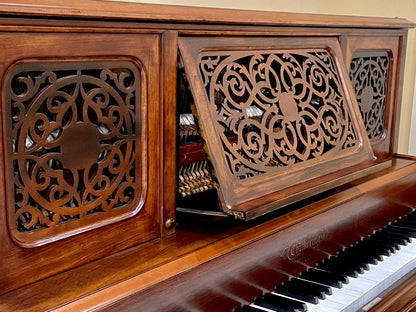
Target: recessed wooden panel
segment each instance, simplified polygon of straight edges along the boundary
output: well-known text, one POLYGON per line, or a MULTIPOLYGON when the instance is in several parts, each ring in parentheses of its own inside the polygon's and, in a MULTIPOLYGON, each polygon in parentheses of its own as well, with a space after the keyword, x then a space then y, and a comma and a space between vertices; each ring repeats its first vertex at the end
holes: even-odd
POLYGON ((14 65, 9 70, 3 86, 5 131, 9 135, 5 138, 8 184, 8 223, 10 234, 17 243, 26 246, 36 246, 114 222, 137 214, 144 203, 140 201, 145 192, 142 188, 145 172, 141 165, 147 163, 145 149, 146 144, 141 135, 141 126, 146 127, 146 121, 141 118, 143 108, 147 107, 146 98, 141 97, 141 90, 145 85, 145 80, 141 78, 141 65, 135 60, 96 60, 52 60, 48 61, 26 60, 14 65))
POLYGON ((180 46, 188 78, 193 92, 195 103, 194 111, 200 125, 210 159, 214 168, 224 210, 231 209, 248 201, 295 185, 301 181, 307 181, 368 160, 373 157, 351 90, 343 77, 345 73, 337 41, 328 39, 250 38, 215 39, 181 38, 180 46))
POLYGON ((2 84, 3 143, 1 151, 5 166, 0 169, 2 182, 0 224, 0 254, 7 255, 0 264, 0 291, 5 292, 39 280, 65 270, 161 236, 162 220, 160 185, 160 142, 159 138, 160 120, 160 34, 111 33, 17 32, 0 34, 0 38, 6 48, 0 52, 2 84))
POLYGON ((384 51, 355 52, 350 64, 349 75, 352 85, 360 110, 369 139, 373 142, 385 138, 387 129, 388 113, 386 104, 387 98, 388 77, 390 61, 388 53, 384 51))
POLYGON ((351 36, 347 38, 345 61, 349 69, 349 76, 363 119, 370 141, 376 157, 380 158, 384 158, 392 155, 395 143, 393 141, 397 136, 396 128, 400 117, 400 103, 398 100, 400 97, 401 89, 398 83, 400 59, 400 41, 398 37, 368 36, 363 37, 358 36, 351 36))

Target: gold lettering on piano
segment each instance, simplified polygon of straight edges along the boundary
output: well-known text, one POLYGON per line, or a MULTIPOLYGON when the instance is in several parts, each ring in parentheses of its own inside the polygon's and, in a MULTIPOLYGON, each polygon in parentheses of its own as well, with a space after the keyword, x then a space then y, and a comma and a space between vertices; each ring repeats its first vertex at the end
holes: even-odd
POLYGON ((293 260, 297 258, 309 249, 317 247, 325 238, 327 235, 328 231, 327 230, 323 230, 320 232, 312 237, 308 237, 304 239, 286 247, 283 252, 282 256, 283 256, 290 260, 293 260))

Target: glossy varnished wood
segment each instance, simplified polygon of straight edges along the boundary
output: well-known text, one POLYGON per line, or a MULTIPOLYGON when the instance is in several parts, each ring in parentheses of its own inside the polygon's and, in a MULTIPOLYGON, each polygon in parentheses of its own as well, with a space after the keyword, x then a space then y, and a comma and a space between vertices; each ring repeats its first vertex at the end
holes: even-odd
MULTIPOLYGON (((415 184, 415 159, 392 159, 392 167, 389 158, 395 151, 398 121, 404 63, 406 31, 415 24, 402 19, 351 17, 191 8, 106 1, 62 1, 42 0, 35 3, 25 0, 15 4, 11 0, 0 3, 0 36, 3 46, 0 56, 2 78, 6 69, 18 60, 29 58, 36 60, 74 58, 133 58, 144 65, 148 98, 146 127, 142 130, 146 140, 147 163, 142 164, 147 173, 145 202, 141 212, 135 217, 101 227, 58 241, 51 235, 46 245, 33 248, 18 247, 12 240, 7 230, 5 206, 8 200, 4 191, 0 191, 0 294, 0 311, 36 311, 49 310, 76 311, 98 309, 118 310, 123 309, 166 311, 178 309, 217 311, 219 301, 224 308, 236 308, 291 276, 296 276, 301 270, 409 210, 415 203, 411 194, 415 184), (321 194, 296 204, 288 192, 281 203, 292 205, 278 212, 245 224, 230 220, 180 218, 175 212, 177 153, 176 87, 178 38, 187 36, 268 38, 273 37, 329 38, 340 43, 344 58, 368 38, 372 48, 392 51, 395 61, 391 94, 393 105, 389 126, 390 136, 382 148, 384 161, 374 162, 382 165, 377 172, 332 189, 336 184, 330 180, 319 180, 321 194), (166 294, 166 304, 159 299, 166 294), (311 255, 310 260, 305 257, 306 251, 311 255), (274 276, 274 282, 264 276, 274 276)), ((5 177, 6 162, 0 168, 1 190, 9 182, 5 177)), ((345 184, 344 171, 338 178, 345 184)), ((302 192, 302 183, 295 189, 302 192)))
MULTIPOLYGON (((325 211, 306 219, 296 221, 292 218, 290 227, 276 227, 273 233, 263 238, 262 231, 258 232, 261 239, 248 244, 243 248, 239 248, 230 253, 225 254, 184 273, 174 277, 116 303, 103 311, 108 311, 144 309, 151 311, 172 311, 176 309, 190 311, 195 308, 201 311, 231 311, 238 308, 242 304, 250 303, 261 292, 270 291, 277 285, 300 273, 340 249, 384 226, 386 217, 394 219, 409 212, 412 209, 407 206, 390 202, 385 194, 387 189, 392 193, 397 192, 407 180, 414 180, 415 174, 409 176, 345 202, 325 211), (166 294, 162 303, 159 299, 159 290, 166 294), (179 296, 184 300, 175 300, 179 296), (342 215, 343 219, 335 217, 342 215)), ((310 211, 326 201, 325 199, 321 202, 304 207, 310 211)), ((252 230, 260 230, 261 226, 242 232, 247 234, 252 230)), ((283 215, 279 220, 286 219, 283 215)), ((289 213, 287 217, 295 214, 289 213)))
POLYGON ((160 142, 162 143, 160 149, 162 152, 159 165, 164 169, 160 171, 160 179, 162 187, 163 199, 162 197, 163 206, 162 231, 163 235, 168 235, 173 233, 175 229, 175 194, 172 190, 173 186, 176 185, 177 176, 176 169, 176 162, 172 161, 172 156, 176 155, 176 136, 171 133, 176 133, 177 119, 176 99, 177 95, 176 90, 177 70, 176 72, 177 60, 177 54, 176 50, 177 44, 177 31, 165 31, 162 36, 163 52, 162 76, 163 82, 161 86, 162 104, 162 109, 160 110, 161 118, 159 131, 163 135, 160 142))
POLYGON ((373 160, 373 156, 367 136, 360 118, 357 104, 346 80, 346 73, 337 40, 324 38, 246 38, 242 37, 218 38, 181 37, 178 42, 195 100, 194 113, 198 120, 207 153, 214 169, 213 175, 217 177, 222 206, 225 212, 238 218, 249 219, 280 207, 274 198, 266 197, 275 191, 283 194, 292 193, 294 201, 303 199, 302 192, 290 190, 295 185, 302 182, 302 188, 309 196, 322 191, 320 178, 331 175, 332 186, 342 183, 348 174, 358 174, 362 163, 373 160), (260 114, 258 119, 248 117, 246 107, 255 108, 260 114), (263 200, 270 199, 265 208, 257 199, 263 200), (313 78, 307 74, 310 65, 313 69, 313 78), (269 81, 269 77, 276 77, 276 85, 269 81), (350 167, 348 173, 334 173, 350 167), (249 57, 249 65, 239 64, 249 57), (245 204, 250 201, 256 201, 256 206, 245 204), (314 77, 323 82, 313 84, 314 77), (307 59, 305 64, 296 58, 307 59), (221 75, 226 69, 227 75, 221 75))
POLYGON ((367 37, 365 41, 359 36, 349 35, 347 41, 348 41, 345 61, 348 67, 355 53, 370 51, 384 51, 389 56, 388 64, 390 67, 388 73, 386 87, 386 98, 384 120, 384 124, 382 134, 377 139, 372 142, 373 149, 377 157, 389 157, 392 153, 393 139, 395 138, 394 119, 400 110, 399 104, 396 100, 397 96, 394 91, 398 89, 397 82, 397 66, 400 66, 400 38, 394 37, 383 37, 379 36, 371 37, 367 37))
MULTIPOLYGON (((59 311, 70 311, 103 307, 138 292, 137 298, 143 298, 147 288, 152 287, 148 308, 152 311, 152 302, 159 301, 157 285, 165 280, 178 280, 186 286, 188 282, 185 274, 189 274, 199 281, 199 267, 206 267, 205 263, 219 261, 221 267, 213 266, 210 270, 219 271, 212 277, 202 269, 213 282, 224 269, 233 272, 232 265, 239 265, 241 272, 237 277, 249 275, 255 285, 249 290, 244 286, 233 283, 227 284, 225 274, 223 282, 229 287, 239 289, 249 297, 238 303, 249 299, 260 291, 271 287, 271 281, 260 277, 268 265, 264 263, 253 273, 249 272, 263 261, 274 258, 280 264, 273 268, 282 267, 282 273, 276 283, 283 280, 284 276, 299 274, 305 268, 305 264, 310 265, 338 249, 349 244, 358 238, 385 224, 385 217, 393 218, 406 213, 410 209, 400 204, 400 209, 390 204, 383 204, 383 200, 386 196, 386 187, 392 194, 390 181, 410 179, 414 181, 414 161, 397 159, 393 166, 366 178, 358 180, 346 187, 334 191, 331 197, 318 197, 314 203, 301 205, 300 209, 293 207, 284 214, 266 222, 262 219, 248 224, 235 223, 231 220, 197 219, 180 220, 182 227, 175 235, 167 238, 155 240, 120 253, 98 260, 4 295, 0 297, 0 310, 35 311, 57 308, 62 305, 59 311), (304 256, 310 254, 312 248, 316 249, 309 260, 304 256), (291 251, 292 255, 288 261, 290 246, 294 246, 291 251), (377 213, 375 220, 373 213, 381 210, 385 213, 377 213), (293 265, 295 260, 299 260, 301 264, 293 265), (266 238, 270 246, 262 242, 266 238), (240 265, 238 259, 245 259, 240 265), (252 254, 248 259, 246 252, 252 254), (234 258, 235 251, 239 255, 234 258), (306 250, 303 246, 310 246, 306 250)), ((201 285, 191 284, 186 289, 194 288, 205 292, 201 285)), ((168 300, 180 298, 179 293, 168 300)), ((180 293, 186 293, 173 286, 180 293)), ((156 312, 159 306, 155 305, 156 312)))
POLYGON ((357 17, 311 14, 286 13, 239 10, 205 8, 174 6, 141 4, 123 3, 112 1, 93 1, 79 0, 75 3, 70 0, 61 1, 58 5, 54 0, 43 0, 38 2, 35 7, 30 0, 20 1, 16 6, 15 1, 6 0, 0 4, 0 11, 8 14, 56 16, 61 17, 74 17, 120 19, 165 21, 167 22, 178 21, 199 23, 197 22, 229 24, 233 23, 246 24, 281 25, 326 26, 384 28, 394 28, 413 27, 406 19, 400 19, 357 17))
MULTIPOLYGON (((156 34, 143 35, 127 34, 114 36, 86 33, 79 35, 67 33, 58 34, 54 33, 34 33, 28 34, 23 32, 9 33, 2 32, 0 36, 9 49, 3 50, 0 57, 2 65, 2 75, 18 61, 22 59, 39 60, 46 59, 50 62, 60 63, 70 55, 74 58, 93 59, 100 55, 102 59, 116 59, 123 55, 135 55, 135 59, 144 66, 142 95, 145 102, 143 108, 146 112, 147 126, 139 131, 145 136, 144 147, 140 152, 145 152, 150 155, 149 162, 137 159, 137 164, 144 170, 146 179, 143 183, 143 192, 141 200, 144 205, 136 217, 128 218, 123 222, 113 222, 94 231, 90 231, 56 242, 58 236, 53 235, 46 238, 44 246, 32 248, 24 248, 16 246, 11 240, 8 231, 4 212, 1 217, 1 255, 8 255, 2 258, 0 285, 1 292, 6 292, 19 287, 89 261, 105 256, 138 243, 160 236, 160 218, 161 214, 158 207, 160 200, 159 170, 160 166, 157 162, 159 158, 159 145, 160 140, 158 128, 160 124, 159 91, 159 53, 160 36, 156 34), (117 48, 108 49, 109 42, 117 42, 117 48), (33 47, 33 41, 38 44, 33 47), (89 45, 93 41, 95 45, 89 45)), ((1 203, 1 210, 5 212, 6 198, 1 203)), ((10 137, 5 134, 5 145, 10 137)), ((3 175, 5 161, 1 169, 3 175)), ((2 158, 7 157, 2 153, 2 158)))
POLYGON ((416 276, 414 272, 408 274, 398 281, 392 285, 385 291, 377 296, 377 301, 368 308, 367 311, 372 312, 376 312, 380 311, 387 312, 394 312, 398 311, 405 312, 409 312, 413 311, 416 307, 416 295, 414 291, 416 284, 416 276))

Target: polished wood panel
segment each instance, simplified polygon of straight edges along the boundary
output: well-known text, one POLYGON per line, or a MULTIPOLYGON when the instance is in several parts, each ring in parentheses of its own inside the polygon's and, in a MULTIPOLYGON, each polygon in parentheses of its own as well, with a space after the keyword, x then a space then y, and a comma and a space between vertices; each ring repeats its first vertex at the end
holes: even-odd
POLYGON ((161 225, 162 226, 161 233, 164 236, 174 233, 176 224, 175 213, 176 194, 173 190, 177 180, 177 173, 176 162, 172 161, 172 157, 176 157, 176 135, 172 135, 177 129, 177 116, 176 100, 177 96, 176 89, 177 73, 176 68, 178 60, 177 57, 177 31, 165 31, 162 36, 162 51, 163 55, 162 64, 163 71, 162 75, 161 96, 162 105, 160 112, 160 119, 159 130, 162 135, 160 139, 161 145, 160 150, 162 155, 156 154, 153 156, 160 160, 159 166, 164 169, 160 171, 160 176, 163 207, 163 215, 161 225))
MULTIPOLYGON (((141 137, 132 156, 137 169, 135 181, 142 185, 130 212, 125 211, 122 219, 112 210, 111 218, 98 220, 96 215, 92 213, 92 224, 83 214, 78 227, 73 227, 69 221, 55 227, 47 223, 48 234, 30 241, 26 239, 43 231, 16 232, 20 235, 16 238, 13 215, 9 213, 9 220, 6 222, 6 203, 13 206, 15 196, 12 181, 9 177, 9 194, 2 200, 1 233, 1 255, 8 255, 2 258, 0 285, 1 292, 5 292, 87 262, 110 254, 138 243, 160 236, 159 187, 159 166, 158 161, 159 141, 157 126, 159 126, 159 54, 160 35, 151 35, 121 34, 115 35, 56 33, 47 33, 1 32, 0 38, 8 48, 2 51, 0 56, 2 67, 1 76, 12 72, 15 65, 28 61, 32 67, 41 66, 44 71, 48 68, 44 64, 53 64, 63 72, 68 72, 68 66, 76 68, 82 60, 94 61, 93 66, 97 67, 97 60, 107 60, 128 59, 139 65, 138 78, 142 83, 139 95, 140 104, 137 108, 145 122, 140 123, 140 119, 136 119, 137 125, 135 132, 141 137), (10 238, 7 228, 12 228, 11 234, 25 247, 43 246, 32 248, 17 247, 10 238), (118 46, 108 50, 109 42, 118 46), (67 238, 62 240, 64 232, 67 238), (63 71, 62 64, 66 66, 63 71), (140 172, 144 174, 142 179, 140 172)), ((35 190, 41 200, 45 196, 56 196, 61 190, 64 197, 67 192, 56 180, 50 180, 49 186, 44 186, 47 177, 42 177, 42 169, 40 175, 36 182, 49 189, 51 194, 41 190, 35 190)), ((8 114, 12 108, 3 108, 3 133, 5 133, 3 146, 8 146, 8 155, 2 150, 2 157, 10 159, 12 134, 6 126, 10 121, 8 114)), ((116 160, 98 176, 106 176, 99 184, 105 188, 118 179, 115 174, 118 165, 116 160)), ((71 157, 71 148, 67 151, 64 145, 61 152, 65 154, 62 159, 63 166, 72 166, 77 173, 82 166, 82 162, 75 156, 71 157)), ((43 152, 44 147, 39 147, 34 157, 28 156, 41 162, 49 155, 43 152)), ((88 183, 79 183, 76 188, 86 195, 88 184, 93 182, 91 174, 88 183)), ((1 176, 5 168, 9 176, 14 174, 15 162, 3 166, 1 176)), ((64 92, 60 90, 54 104, 62 102, 64 92)), ((130 152, 123 148, 116 138, 113 142, 125 150, 119 152, 127 156, 130 152)), ((3 86, 3 105, 10 104, 3 86)), ((76 183, 67 174, 62 183, 76 183)), ((30 205, 34 205, 33 195, 22 199, 30 201, 30 205)), ((121 203, 120 199, 110 194, 110 200, 121 203)), ((58 202, 54 202, 51 209, 58 212, 58 202)), ((54 169, 58 175, 63 169, 57 165, 54 169)), ((121 185, 131 183, 125 179, 116 183, 121 185)), ((24 146, 28 144, 23 137, 18 143, 24 146)), ((112 118, 115 123, 117 114, 112 108, 109 113, 115 112, 112 118)), ((55 147, 52 155, 60 155, 55 147)), ((30 68, 39 75, 39 68, 30 68)), ((78 156, 84 161, 87 153, 78 156)), ((17 181, 20 188, 26 184, 17 181)), ((58 76, 59 83, 63 83, 63 78, 58 76)), ((93 192, 100 190, 94 185, 93 192)), ((23 80, 29 88, 30 82, 23 80)), ((42 212, 49 207, 43 205, 42 212)), ((90 89, 91 81, 85 86, 90 89)), ((77 96, 77 101, 81 96, 81 91, 77 96)), ((101 144, 108 143, 100 139, 101 144)), ((115 156, 121 161, 123 157, 115 156)), ((11 212, 15 207, 9 206, 11 212)), ((34 222, 39 218, 33 216, 34 222)), ((106 102, 103 96, 102 105, 106 102)), ((44 224, 41 218, 39 224, 44 224)), ((49 81, 54 82, 53 76, 49 81)), ((44 83, 41 88, 46 89, 44 83)), ((33 141, 35 134, 31 134, 33 141)), ((75 205, 74 211, 79 208, 75 205)), ((18 188, 17 193, 22 193, 18 188)))
MULTIPOLYGON (((374 152, 377 157, 388 157, 392 155, 393 151, 393 141, 395 137, 394 118, 393 114, 397 114, 400 110, 400 103, 396 101, 397 96, 396 91, 400 88, 396 83, 397 68, 400 64, 399 62, 400 46, 399 38, 393 37, 369 36, 364 40, 359 36, 349 36, 347 40, 348 41, 345 59, 347 65, 349 68, 355 56, 364 55, 368 58, 372 55, 377 54, 384 53, 387 58, 386 66, 383 75, 386 79, 383 93, 385 94, 383 119, 382 124, 382 128, 378 136, 371 141, 374 152)), ((375 106, 374 101, 375 97, 372 96, 370 105, 375 106)), ((352 88, 361 93, 354 84, 352 88)), ((375 90, 378 88, 375 86, 371 86, 375 90)), ((377 111, 377 106, 373 108, 377 111)), ((377 122, 373 119, 373 123, 377 122)), ((372 83, 375 83, 374 78, 372 83)))
MULTIPOLYGON (((301 246, 305 238, 317 242, 324 250, 329 249, 335 250, 347 245, 359 236, 359 232, 354 234, 346 228, 337 230, 349 235, 341 235, 336 240, 330 231, 326 231, 321 235, 321 228, 315 226, 313 221, 319 219, 323 213, 329 212, 328 221, 323 228, 332 227, 334 222, 329 220, 333 218, 339 222, 350 222, 356 230, 359 224, 364 233, 368 233, 385 222, 384 217, 405 213, 409 208, 402 205, 397 210, 391 205, 384 206, 387 214, 377 213, 377 222, 372 221, 371 211, 378 211, 382 196, 386 196, 385 189, 390 189, 390 181, 407 179, 413 172, 416 165, 410 160, 396 159, 391 167, 367 177, 356 181, 345 187, 334 189, 331 196, 320 196, 313 202, 307 201, 291 207, 283 214, 275 216, 273 219, 265 218, 246 223, 236 222, 230 219, 202 218, 179 219, 180 227, 175 235, 162 239, 154 240, 102 259, 81 266, 11 292, 0 297, 0 310, 25 311, 47 310, 61 306, 60 311, 86 310, 92 307, 99 308, 118 301, 137 292, 141 293, 153 285, 157 285, 165 280, 169 280, 211 261, 235 251, 242 250, 256 241, 260 247, 263 238, 274 235, 276 247, 263 249, 271 256, 279 256, 278 250, 284 251, 290 245, 280 244, 282 235, 288 240, 293 242, 293 246, 301 246), (309 224, 309 229, 319 235, 309 235, 307 229, 302 230, 303 238, 295 233, 294 237, 284 235, 286 229, 290 229, 297 224, 309 224), (377 192, 378 200, 371 204, 375 197, 365 194, 377 192), (342 205, 344 208, 332 214, 331 210, 342 205), (368 214, 367 223, 361 216, 368 214), (352 202, 354 198, 358 199, 359 204, 352 202), (338 216, 346 216, 344 220, 338 216)), ((306 251, 295 247, 291 253, 303 258, 306 251)), ((257 262, 254 257, 250 267, 254 267, 257 262)), ((322 258, 322 252, 318 252, 314 257, 322 258)), ((258 292, 259 287, 253 287, 254 293, 258 292)), ((301 272, 302 266, 296 271, 301 272)), ((269 283, 265 280, 261 283, 269 283)))
POLYGON ((394 19, 390 18, 356 17, 333 15, 287 13, 238 10, 192 7, 158 5, 123 3, 124 2, 76 0, 76 2, 69 0, 62 1, 58 4, 52 0, 39 0, 36 7, 30 0, 19 1, 18 5, 12 0, 5 0, 0 5, 0 11, 10 14, 33 15, 40 15, 52 17, 73 17, 142 20, 146 21, 185 22, 199 23, 203 21, 207 23, 264 25, 275 25, 288 26, 286 25, 338 27, 397 28, 412 27, 413 23, 401 18, 394 19))
MULTIPOLYGON (((49 0, 12 2, 7 0, 0 3, 0 38, 3 44, 0 53, 0 73, 3 83, 15 64, 29 61, 44 64, 66 60, 72 62, 106 60, 126 60, 139 65, 141 87, 140 118, 132 118, 139 126, 140 139, 134 154, 144 176, 137 189, 141 195, 138 214, 112 220, 103 218, 79 227, 71 226, 59 233, 51 228, 50 233, 43 238, 19 244, 13 240, 13 218, 7 218, 22 198, 13 193, 14 166, 7 159, 14 156, 10 146, 10 110, 4 109, 8 99, 2 86, 2 130, 0 183, 0 311, 76 311, 100 309, 195 310, 218 311, 218 304, 224 308, 235 309, 307 267, 411 209, 415 204, 411 194, 415 184, 415 159, 393 157, 403 75, 406 33, 414 24, 403 19, 372 18, 226 10, 128 3, 108 1, 66 0, 59 2, 49 0), (383 156, 358 168, 365 176, 353 174, 357 168, 334 162, 334 167, 340 165, 338 176, 316 177, 317 192, 307 192, 301 178, 291 191, 271 192, 270 196, 250 201, 250 207, 276 200, 283 208, 278 211, 259 217, 269 209, 249 216, 258 218, 247 223, 218 217, 193 217, 175 212, 177 190, 178 144, 177 98, 178 40, 191 36, 225 41, 238 37, 248 41, 256 40, 271 41, 284 38, 303 43, 322 38, 337 46, 335 62, 338 67, 349 66, 346 55, 355 49, 366 48, 358 44, 369 38, 370 49, 390 50, 394 61, 390 94, 392 104, 385 145, 380 148, 383 156), (166 303, 160 302, 161 291, 166 297, 166 303)), ((63 163, 78 171, 97 153, 86 152, 75 157, 65 156, 63 163)), ((97 141, 91 139, 96 130, 81 129, 86 139, 84 143, 97 148, 97 141)), ((342 70, 340 79, 352 95, 346 71, 342 70)), ((72 137, 63 139, 64 146, 73 145, 72 137)), ((83 194, 88 187, 80 185, 76 190, 83 194)), ((35 74, 29 73, 27 78, 35 80, 35 74)), ((113 177, 108 169, 103 176, 113 177)), ((73 186, 75 179, 64 180, 73 186)), ((48 154, 40 150, 36 157, 48 154)), ((50 189, 41 196, 53 193, 50 189)), ((24 135, 19 140, 23 145, 24 135)))
POLYGON ((197 309, 204 311, 211 311, 213 306, 218 311, 230 311, 250 302, 257 296, 259 292, 270 291, 276 286, 294 276, 332 254, 385 225, 386 217, 392 220, 411 211, 409 207, 389 201, 385 191, 393 193, 397 192, 407 180, 414 180, 416 176, 412 173, 395 182, 353 199, 315 216, 291 225, 287 228, 281 228, 269 236, 212 260, 180 275, 174 277, 116 303, 103 311, 108 311, 144 309, 150 311, 169 311, 173 307, 190 311, 197 309), (165 294, 163 302, 159 300, 160 290, 165 294), (181 296, 181 300, 176 299, 181 296))
POLYGON ((416 304, 416 295, 414 291, 414 287, 416 286, 416 277, 415 272, 408 274, 392 285, 385 291, 380 294, 371 302, 365 306, 366 310, 362 309, 360 311, 376 312, 380 311, 391 312, 399 311, 404 312, 410 312, 415 310, 416 304))
MULTIPOLYGON (((248 210, 246 203, 282 190, 289 192, 291 187, 301 182, 305 182, 374 159, 361 119, 355 117, 358 113, 358 107, 344 78, 345 72, 338 43, 335 39, 316 38, 220 38, 183 37, 178 41, 195 102, 194 113, 198 120, 208 155, 214 169, 213 175, 217 178, 222 210, 236 217, 247 219, 260 213, 238 213, 243 210, 248 210), (259 111, 259 116, 249 117, 248 108, 259 111)), ((311 195, 322 190, 312 182, 302 188, 311 195)), ((276 204, 264 208, 258 203, 261 214, 280 207, 276 204)), ((303 198, 299 193, 298 200, 303 198)))
POLYGON ((79 59, 25 60, 12 65, 7 71, 3 91, 4 95, 5 133, 11 134, 5 139, 7 165, 8 219, 9 231, 15 243, 23 247, 35 247, 85 231, 136 215, 142 207, 147 188, 146 184, 147 150, 146 135, 141 135, 147 127, 147 106, 146 87, 145 75, 135 59, 100 59, 91 58, 84 60, 79 59))

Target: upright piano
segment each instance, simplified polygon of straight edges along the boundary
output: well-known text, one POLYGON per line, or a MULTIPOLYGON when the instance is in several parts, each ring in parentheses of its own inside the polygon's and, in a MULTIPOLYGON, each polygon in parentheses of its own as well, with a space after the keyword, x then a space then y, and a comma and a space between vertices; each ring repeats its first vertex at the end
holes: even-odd
POLYGON ((17 2, 0 2, 1 149, 0 186, 0 311, 256 311, 410 311, 416 307, 416 240, 416 158, 396 153, 401 104, 403 79, 408 30, 416 25, 404 19, 317 15, 140 4, 96 0, 17 2))

